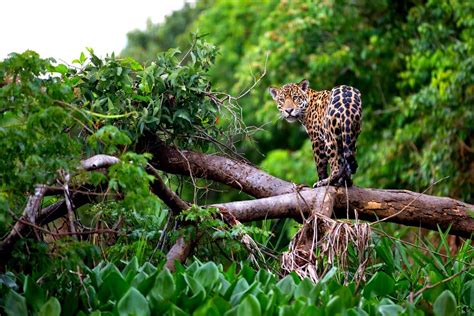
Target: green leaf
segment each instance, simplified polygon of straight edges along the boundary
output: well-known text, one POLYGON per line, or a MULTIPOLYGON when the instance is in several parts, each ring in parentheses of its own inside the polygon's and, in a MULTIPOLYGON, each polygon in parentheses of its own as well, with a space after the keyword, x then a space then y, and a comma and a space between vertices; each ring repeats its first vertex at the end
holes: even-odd
POLYGON ((26 301, 27 300, 28 304, 32 306, 35 311, 38 311, 45 302, 46 300, 46 294, 44 290, 34 282, 30 276, 26 276, 23 287, 23 290, 26 301))
POLYGON ((287 275, 286 277, 281 280, 276 284, 277 288, 279 288, 283 294, 287 295, 290 297, 292 296, 295 289, 296 285, 291 275, 287 275))
POLYGON ((65 65, 63 64, 59 64, 53 69, 57 72, 63 74, 63 75, 67 73, 68 69, 69 68, 65 65))
POLYGON ((134 277, 137 272, 139 267, 138 260, 136 256, 134 256, 128 263, 125 267, 122 272, 122 276, 124 276, 126 281, 127 280, 130 284, 130 282, 134 277))
MULTIPOLYGON (((78 297, 76 290, 77 289, 71 289, 71 290, 66 292, 66 293, 61 301, 61 305, 62 309, 61 311, 63 315, 71 315, 76 314, 79 303, 81 293, 78 297)), ((96 297, 94 292, 94 297, 89 297, 89 301, 88 303, 87 301, 87 297, 85 297, 86 306, 89 306, 90 301, 90 305, 95 306, 96 302, 96 297)), ((83 294, 84 289, 80 290, 83 294)))
MULTIPOLYGON (((2 284, 6 285, 8 288, 15 289, 15 291, 18 287, 15 280, 15 275, 11 272, 7 272, 4 274, 0 274, 0 289, 2 284)), ((2 196, 0 194, 0 201, 2 196)), ((8 208, 9 207, 5 208, 8 209, 8 208)))
POLYGON ((383 316, 392 316, 401 315, 403 312, 403 307, 394 303, 390 301, 391 304, 381 304, 378 306, 377 307, 377 311, 383 316))
MULTIPOLYGON (((90 303, 93 307, 99 304, 99 294, 98 296, 94 287, 90 285, 86 285, 81 291, 79 297, 83 305, 88 306, 90 303)), ((101 298, 104 303, 108 300, 110 295, 110 292, 107 288, 106 294, 107 295, 103 294, 105 296, 101 297, 101 298)))
POLYGON ((133 71, 138 71, 143 70, 143 66, 138 62, 134 59, 130 57, 128 57, 124 59, 123 63, 124 65, 128 65, 133 71))
POLYGON ((395 286, 395 282, 392 277, 391 277, 384 272, 383 271, 379 271, 369 280, 364 288, 363 293, 364 297, 369 298, 371 295, 384 296, 388 295, 394 292, 395 286))
POLYGON ((297 286, 297 287, 294 294, 295 295, 295 299, 297 299, 301 297, 307 298, 311 298, 314 292, 312 291, 315 287, 316 286, 312 283, 310 279, 306 278, 297 286))
POLYGON ((194 278, 203 286, 207 289, 211 289, 214 284, 218 281, 218 269, 215 263, 213 262, 208 262, 198 268, 194 274, 194 278))
POLYGON ((469 281, 463 285, 463 291, 462 289, 463 295, 463 299, 464 303, 468 306, 474 306, 474 280, 471 280, 469 281))
POLYGON ((335 315, 342 312, 344 310, 344 306, 342 298, 339 296, 334 296, 327 302, 325 310, 327 315, 335 315))
POLYGON ((239 305, 237 309, 237 315, 242 316, 252 315, 253 316, 257 316, 261 315, 261 311, 260 304, 256 297, 254 295, 250 294, 245 297, 245 298, 239 305))
POLYGON ((238 304, 243 294, 247 292, 250 287, 247 281, 243 278, 240 278, 235 284, 235 286, 231 286, 228 291, 232 290, 232 293, 230 297, 231 304, 234 306, 238 304))
POLYGON ((442 316, 446 316, 457 315, 457 307, 456 300, 454 296, 451 291, 447 290, 445 290, 440 294, 436 300, 433 305, 433 310, 436 316, 437 315, 442 316))
POLYGON ((111 99, 109 98, 107 98, 107 107, 109 112, 114 112, 112 111, 116 108, 115 107, 111 99))
POLYGON ((134 288, 130 288, 123 297, 122 297, 118 303, 117 308, 119 315, 124 316, 132 315, 137 316, 145 316, 150 315, 150 311, 147 300, 145 298, 139 291, 134 288))
POLYGON ((239 271, 239 275, 243 276, 247 281, 249 284, 253 283, 256 275, 255 270, 250 267, 246 264, 245 263, 242 267, 240 273, 239 271))
POLYGON ((321 309, 313 305, 309 305, 302 309, 301 313, 298 315, 305 316, 316 316, 323 315, 321 309))
POLYGON ((187 111, 183 109, 180 109, 176 111, 173 116, 173 122, 176 118, 180 118, 185 120, 191 124, 192 124, 192 121, 188 111, 187 111))
POLYGON ((336 267, 332 267, 324 276, 320 281, 322 284, 330 282, 336 275, 337 271, 337 269, 336 267))
POLYGON ((216 315, 214 316, 224 315, 227 311, 231 309, 231 307, 230 303, 222 298, 223 297, 216 296, 209 300, 203 305, 199 307, 193 312, 193 316, 211 316, 216 315))
POLYGON ((41 308, 38 315, 43 316, 60 316, 61 312, 61 306, 59 302, 55 297, 51 297, 41 308))
POLYGON ((120 273, 116 271, 111 271, 104 280, 102 285, 101 288, 107 288, 112 294, 115 298, 117 300, 118 300, 129 290, 130 286, 125 280, 120 273))
POLYGON ((147 277, 140 282, 136 287, 144 296, 148 295, 148 294, 155 284, 156 278, 158 274, 159 273, 155 272, 153 274, 147 277))
POLYGON ((202 285, 192 277, 188 275, 184 275, 184 278, 186 282, 191 290, 192 295, 193 294, 190 298, 186 300, 184 304, 185 306, 188 310, 192 310, 196 308, 201 305, 204 301, 206 297, 206 291, 202 285))
POLYGON ((171 304, 171 305, 168 311, 167 315, 174 316, 185 316, 190 315, 184 311, 180 308, 174 304, 171 304))
POLYGON ((143 271, 149 275, 151 275, 155 273, 158 269, 149 262, 147 261, 142 267, 143 271))
POLYGON ((4 304, 4 309, 7 315, 14 316, 26 316, 28 315, 27 310, 26 301, 24 297, 12 290, 10 290, 5 297, 4 304))
POLYGON ((159 274, 156 279, 155 283, 154 288, 153 290, 158 292, 163 299, 171 299, 175 294, 175 290, 176 288, 173 276, 169 271, 168 269, 163 269, 159 274))

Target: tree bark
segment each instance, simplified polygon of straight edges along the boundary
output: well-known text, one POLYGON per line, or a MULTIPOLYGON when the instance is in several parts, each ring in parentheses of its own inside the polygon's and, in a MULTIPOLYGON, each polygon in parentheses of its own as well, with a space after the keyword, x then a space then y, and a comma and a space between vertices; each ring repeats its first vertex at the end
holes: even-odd
MULTIPOLYGON (((444 230, 450 229, 450 234, 470 238, 474 230, 474 221, 470 214, 474 209, 474 205, 443 197, 437 197, 405 190, 392 190, 370 189, 351 187, 347 189, 349 205, 347 204, 345 188, 339 188, 329 187, 327 194, 335 194, 334 209, 333 216, 337 218, 346 218, 349 213, 349 218, 353 218, 357 215, 359 219, 370 221, 384 220, 388 222, 393 222, 411 226, 421 227, 437 231, 438 227, 444 230)), ((254 200, 250 200, 218 204, 213 206, 225 209, 240 221, 245 222, 257 220, 287 217, 301 220, 302 216, 308 217, 313 210, 326 214, 328 210, 320 210, 326 188, 321 187, 315 189, 254 200)))
MULTIPOLYGON (((227 208, 238 220, 243 222, 268 218, 279 218, 286 217, 301 218, 300 209, 304 204, 303 197, 310 206, 317 202, 319 192, 325 188, 312 189, 299 187, 294 184, 269 175, 261 170, 244 162, 224 157, 174 149, 170 147, 162 146, 157 148, 153 161, 158 169, 171 173, 201 177, 223 183, 260 199, 256 200, 225 203, 216 206, 227 208), (268 197, 276 197, 269 199, 263 199, 268 197)), ((329 190, 334 190, 336 194, 334 209, 334 214, 336 218, 355 217, 355 211, 360 219, 371 221, 384 218, 387 222, 392 222, 435 230, 439 227, 444 230, 450 228, 450 234, 470 238, 474 230, 474 205, 449 198, 432 196, 404 190, 367 189, 355 187, 348 188, 346 197, 345 188, 339 188, 329 187, 329 190)), ((304 214, 309 214, 307 208, 304 214)))
POLYGON ((158 169, 170 173, 191 176, 197 178, 204 178, 226 184, 238 190, 240 190, 254 197, 259 198, 273 196, 293 192, 296 186, 292 183, 267 174, 256 167, 244 162, 220 156, 206 154, 184 150, 180 150, 166 146, 160 146, 152 149, 154 154, 152 164, 158 169))

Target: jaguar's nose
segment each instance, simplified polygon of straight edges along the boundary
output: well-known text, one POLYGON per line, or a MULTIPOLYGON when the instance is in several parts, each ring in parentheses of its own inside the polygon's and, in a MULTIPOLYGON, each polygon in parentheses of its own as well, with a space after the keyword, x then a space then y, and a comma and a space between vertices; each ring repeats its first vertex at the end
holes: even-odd
POLYGON ((291 108, 288 108, 284 110, 288 113, 286 114, 291 114, 292 110, 291 108))

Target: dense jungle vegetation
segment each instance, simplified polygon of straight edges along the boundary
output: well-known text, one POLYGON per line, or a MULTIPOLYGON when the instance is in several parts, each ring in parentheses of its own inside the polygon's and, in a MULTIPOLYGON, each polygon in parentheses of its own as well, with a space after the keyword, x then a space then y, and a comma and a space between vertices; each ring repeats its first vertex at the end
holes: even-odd
POLYGON ((18 239, 14 244, 0 247, 0 314, 13 315, 235 315, 474 315, 474 250, 471 239, 451 238, 448 231, 431 232, 390 223, 374 223, 365 256, 369 257, 362 276, 357 272, 360 265, 357 251, 350 245, 345 264, 321 258, 326 273, 315 283, 280 270, 280 258, 300 224, 292 219, 265 220, 232 226, 217 215, 216 209, 197 206, 248 199, 245 193, 211 181, 159 171, 153 167, 155 143, 248 161, 277 178, 310 186, 317 180, 310 142, 302 126, 281 120, 267 87, 308 79, 312 88, 320 91, 343 83, 357 87, 362 92, 364 115, 357 155, 359 168, 353 183, 361 187, 412 190, 474 203, 474 2, 450 0, 410 1, 367 0, 344 1, 266 1, 198 0, 171 14, 163 23, 128 33, 128 43, 121 54, 98 58, 92 48, 67 65, 29 51, 13 53, 0 63, 0 234, 5 241, 16 222, 29 226, 29 234, 18 239), (37 217, 28 223, 21 214, 32 205, 35 196, 41 197, 38 213, 63 201, 76 201, 67 207, 70 216, 42 226, 37 217), (199 240, 191 255, 171 273, 164 268, 167 252, 179 237, 199 240), (150 187, 160 179, 192 207, 177 215, 150 187), (113 155, 121 159, 106 171, 80 168, 82 160, 97 154, 113 155), (252 237, 255 247, 250 249, 242 243, 242 235, 252 237), (72 199, 87 194, 88 201, 72 199))

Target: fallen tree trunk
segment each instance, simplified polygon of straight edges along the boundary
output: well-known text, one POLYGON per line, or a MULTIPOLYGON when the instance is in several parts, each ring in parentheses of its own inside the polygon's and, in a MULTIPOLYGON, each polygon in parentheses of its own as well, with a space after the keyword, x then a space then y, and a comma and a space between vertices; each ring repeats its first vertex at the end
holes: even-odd
MULTIPOLYGON (((255 167, 243 162, 224 157, 187 151, 182 151, 169 147, 156 147, 158 151, 155 155, 154 162, 157 168, 163 171, 179 174, 200 177, 220 182, 240 190, 250 195, 261 199, 256 200, 233 202, 217 205, 225 208, 240 221, 245 222, 267 218, 300 217, 301 208, 305 205, 302 197, 311 207, 325 188, 311 189, 298 187, 294 184, 272 176, 255 167)), ((336 195, 334 206, 334 214, 336 218, 355 217, 355 211, 360 219, 371 221, 379 219, 411 226, 421 227, 433 230, 438 230, 438 226, 443 230, 450 228, 450 234, 469 238, 474 231, 473 205, 449 198, 432 196, 404 190, 369 189, 354 187, 347 188, 347 197, 345 188, 339 188, 329 187, 336 195)), ((309 214, 308 207, 304 214, 309 214)))
POLYGON ((474 230, 474 220, 469 213, 474 209, 474 205, 467 204, 450 198, 438 197, 402 190, 367 189, 355 187, 348 188, 347 192, 349 205, 347 204, 345 188, 324 187, 315 189, 254 200, 239 201, 213 205, 225 209, 236 217, 240 222, 247 222, 257 220, 288 217, 300 220, 302 216, 309 217, 313 210, 325 214, 328 210, 319 210, 321 203, 325 194, 335 195, 333 218, 346 218, 349 213, 349 218, 353 218, 357 215, 359 219, 373 222, 378 220, 398 223, 410 226, 421 227, 437 231, 438 227, 444 230, 450 229, 450 234, 470 238, 474 230))

